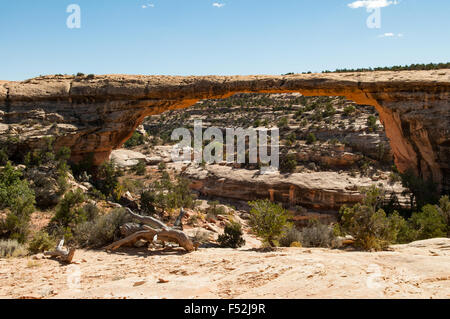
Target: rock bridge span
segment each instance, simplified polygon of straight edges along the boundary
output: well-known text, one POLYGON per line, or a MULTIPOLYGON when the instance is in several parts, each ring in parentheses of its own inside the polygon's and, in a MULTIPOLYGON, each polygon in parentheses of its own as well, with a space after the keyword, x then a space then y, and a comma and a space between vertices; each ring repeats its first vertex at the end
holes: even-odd
POLYGON ((0 81, 0 132, 2 140, 13 135, 18 138, 23 148, 33 149, 40 146, 43 136, 55 136, 55 147, 66 146, 71 148, 73 160, 78 160, 93 152, 95 164, 99 164, 107 158, 112 150, 120 147, 143 121, 146 116, 191 106, 199 100, 225 98, 237 93, 286 93, 299 92, 306 96, 343 96, 361 105, 372 105, 377 109, 389 139, 397 167, 401 172, 411 168, 416 174, 432 179, 446 191, 450 190, 450 69, 428 71, 372 72, 350 73, 301 74, 279 76, 160 76, 116 75, 76 76, 45 76, 20 82, 0 81))

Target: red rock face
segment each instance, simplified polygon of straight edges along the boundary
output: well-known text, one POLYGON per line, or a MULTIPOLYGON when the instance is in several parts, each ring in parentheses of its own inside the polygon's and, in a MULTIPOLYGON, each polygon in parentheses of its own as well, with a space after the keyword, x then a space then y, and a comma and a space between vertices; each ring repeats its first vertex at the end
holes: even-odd
POLYGON ((308 96, 343 96, 357 103, 376 107, 391 144, 397 166, 401 172, 409 169, 426 178, 431 178, 448 192, 450 188, 450 107, 449 103, 450 81, 450 70, 322 74, 314 74, 279 76, 185 77, 106 75, 91 77, 53 76, 37 78, 21 82, 0 81, 0 132, 3 139, 9 136, 18 137, 25 148, 39 147, 43 136, 56 136, 56 146, 69 146, 74 160, 79 160, 93 152, 95 164, 99 164, 109 157, 111 150, 118 148, 129 138, 146 116, 161 113, 167 110, 189 107, 201 99, 214 99, 228 97, 236 93, 284 93, 299 92, 308 96))

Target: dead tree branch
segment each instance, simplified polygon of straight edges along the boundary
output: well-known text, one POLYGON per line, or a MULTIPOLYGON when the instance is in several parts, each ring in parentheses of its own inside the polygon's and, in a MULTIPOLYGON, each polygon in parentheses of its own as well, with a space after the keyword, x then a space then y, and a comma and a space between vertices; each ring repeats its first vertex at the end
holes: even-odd
POLYGON ((154 217, 138 215, 127 208, 127 212, 136 220, 145 225, 135 229, 143 229, 130 234, 124 238, 111 244, 104 249, 109 250, 115 250, 124 245, 132 245, 140 239, 144 239, 150 242, 157 240, 165 242, 173 242, 184 248, 186 251, 191 252, 195 250, 194 244, 184 232, 169 227, 154 217))

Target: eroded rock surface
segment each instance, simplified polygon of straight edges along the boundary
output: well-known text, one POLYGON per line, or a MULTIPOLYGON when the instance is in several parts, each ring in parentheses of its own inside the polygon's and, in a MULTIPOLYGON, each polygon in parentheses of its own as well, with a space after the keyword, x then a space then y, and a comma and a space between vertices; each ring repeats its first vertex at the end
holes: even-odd
MULTIPOLYGON (((235 169, 231 167, 222 165, 207 165, 203 168, 195 165, 190 165, 184 169, 183 174, 192 180, 191 188, 204 195, 248 201, 269 198, 275 201, 316 210, 325 211, 337 211, 343 204, 352 205, 361 201, 363 196, 358 188, 367 187, 375 183, 370 177, 353 177, 346 173, 342 173, 326 171, 320 172, 296 173, 285 175, 277 173, 260 174, 260 170, 235 169)), ((390 193, 396 194, 402 202, 406 201, 401 195, 403 189, 400 184, 390 185, 386 179, 375 182, 382 186, 390 193)))
POLYGON ((311 74, 280 76, 226 76, 184 77, 156 76, 107 75, 91 77, 49 76, 18 82, 0 81, 0 133, 3 140, 12 137, 19 138, 22 151, 39 147, 43 136, 56 136, 56 146, 69 146, 74 160, 79 160, 90 153, 94 153, 94 161, 98 164, 108 158, 112 150, 121 146, 148 115, 157 114, 170 109, 186 108, 201 99, 223 98, 239 92, 285 93, 298 92, 310 96, 343 96, 357 103, 376 107, 389 139, 399 171, 410 169, 426 178, 431 177, 446 190, 450 190, 450 110, 449 106, 450 70, 423 71, 311 74))

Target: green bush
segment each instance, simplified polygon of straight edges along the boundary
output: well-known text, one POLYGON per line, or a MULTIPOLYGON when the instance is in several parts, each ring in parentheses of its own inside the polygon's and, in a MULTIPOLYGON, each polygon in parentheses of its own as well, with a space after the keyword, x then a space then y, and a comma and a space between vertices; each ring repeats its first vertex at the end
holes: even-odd
POLYGON ((290 173, 294 172, 296 168, 298 163, 297 162, 296 155, 292 153, 282 156, 280 164, 280 172, 283 173, 290 173))
POLYGON ((371 115, 367 118, 367 126, 368 126, 370 131, 376 131, 378 129, 378 125, 376 124, 377 120, 377 118, 375 116, 371 115))
POLYGON ((0 240, 0 258, 21 257, 25 256, 29 253, 28 252, 26 248, 25 245, 21 244, 16 240, 0 240))
POLYGON ((152 216, 156 213, 156 209, 154 204, 155 200, 155 193, 152 191, 148 191, 148 190, 142 192, 140 198, 141 213, 144 215, 152 216))
POLYGON ((221 206, 218 206, 221 204, 217 201, 212 201, 208 203, 209 205, 210 206, 206 209, 206 213, 209 214, 213 215, 211 216, 217 217, 217 215, 224 215, 226 214, 226 210, 225 207, 221 206))
POLYGON ((444 218, 439 212, 437 206, 428 204, 424 206, 420 212, 413 213, 409 221, 411 227, 414 233, 415 233, 414 240, 419 240, 431 238, 442 237, 447 237, 447 226, 444 218))
POLYGON ((328 248, 332 246, 332 242, 335 237, 334 234, 333 229, 326 225, 314 219, 310 221, 308 226, 303 228, 301 232, 301 243, 303 247, 321 247, 328 248))
POLYGON ((352 207, 342 206, 339 215, 339 225, 342 233, 352 235, 355 239, 355 246, 365 250, 382 250, 387 248, 391 244, 396 242, 404 221, 399 215, 395 212, 388 217, 381 207, 384 196, 383 191, 373 186, 364 191, 364 198, 363 202, 357 204, 352 207))
POLYGON ((336 113, 336 109, 334 108, 332 104, 327 104, 324 111, 323 110, 322 115, 324 118, 334 115, 336 113))
POLYGON ((281 118, 278 122, 277 125, 280 129, 287 128, 288 126, 288 119, 285 117, 281 118))
POLYGON ((160 171, 164 171, 166 168, 166 163, 164 162, 160 162, 158 165, 158 170, 160 171))
POLYGON ((119 178, 122 174, 120 170, 118 169, 113 161, 109 161, 103 163, 98 169, 95 180, 94 185, 97 189, 101 191, 107 198, 111 198, 114 200, 118 200, 122 196, 123 188, 119 182, 119 178))
POLYGON ((96 218, 100 215, 101 211, 100 210, 95 203, 90 202, 90 203, 85 204, 81 209, 81 213, 87 221, 88 220, 92 220, 96 218))
POLYGON ((291 247, 292 243, 297 242, 301 243, 302 241, 302 233, 294 226, 289 229, 279 240, 279 242, 280 246, 285 247, 291 247))
POLYGON ((87 220, 88 214, 80 205, 85 201, 85 197, 83 193, 79 188, 77 190, 66 193, 63 198, 57 206, 55 215, 50 222, 49 226, 53 234, 57 230, 65 229, 66 235, 72 235, 71 229, 76 225, 87 220))
POLYGON ((125 142, 124 147, 127 148, 131 148, 140 145, 144 144, 145 140, 144 136, 138 132, 135 131, 131 137, 125 142))
POLYGON ((242 236, 243 236, 243 233, 241 224, 237 222, 233 221, 232 221, 226 225, 224 230, 224 234, 220 235, 219 234, 218 241, 221 247, 237 248, 241 247, 245 245, 245 241, 242 236))
POLYGON ((275 241, 285 233, 289 229, 290 225, 288 221, 290 216, 288 212, 279 205, 268 200, 257 200, 259 201, 248 202, 251 208, 250 215, 250 225, 255 234, 272 247, 275 247, 275 241))
POLYGON ((400 173, 400 175, 403 187, 407 188, 410 193, 410 203, 413 210, 418 211, 427 204, 436 204, 439 198, 437 189, 437 185, 430 179, 428 180, 424 180, 416 175, 415 173, 408 169, 405 173, 400 173))
POLYGON ((144 182, 145 181, 137 179, 129 178, 124 178, 121 180, 121 184, 123 187, 125 192, 128 191, 133 194, 137 194, 142 192, 143 188, 145 187, 144 182))
POLYGON ((22 172, 15 169, 9 161, 6 166, 0 171, 0 209, 8 209, 8 213, 5 219, 0 220, 0 236, 5 238, 15 239, 22 243, 26 241, 28 233, 30 218, 34 210, 35 200, 34 192, 29 186, 28 181, 22 179, 22 172))
POLYGON ((317 139, 314 133, 313 134, 312 132, 308 134, 306 139, 306 143, 309 144, 314 144, 317 140, 317 139))
POLYGON ((53 161, 57 160, 56 157, 53 146, 54 141, 54 137, 48 137, 43 139, 44 145, 41 149, 36 149, 26 154, 24 160, 25 165, 29 168, 43 165, 53 161))
POLYGON ((347 116, 351 115, 352 114, 356 111, 356 109, 353 105, 349 105, 344 107, 344 115, 347 116))
POLYGON ((157 181, 152 184, 146 195, 148 199, 153 199, 153 205, 161 210, 163 214, 167 210, 184 207, 185 208, 193 208, 195 205, 195 198, 191 192, 189 186, 189 180, 178 176, 174 183, 171 180, 169 175, 165 171, 160 181, 157 181))
POLYGON ((8 150, 4 147, 0 149, 0 165, 6 165, 7 161, 8 163, 9 157, 7 151, 8 150))
POLYGON ((438 210, 441 215, 443 218, 447 228, 447 237, 449 237, 450 239, 450 201, 449 196, 444 196, 440 198, 438 210))
POLYGON ((133 169, 136 174, 140 176, 141 176, 145 175, 146 171, 146 165, 143 161, 139 161, 139 163, 134 166, 133 169))
POLYGON ((53 238, 47 233, 43 231, 39 231, 41 232, 36 233, 33 238, 30 242, 28 248, 29 252, 33 254, 36 254, 41 252, 48 251, 54 249, 55 246, 56 248, 56 242, 54 238, 53 238))
POLYGON ((77 225, 74 230, 74 240, 82 247, 87 247, 98 248, 113 242, 120 238, 120 227, 131 220, 129 216, 124 209, 115 209, 108 214, 100 216, 90 221, 87 221, 77 225))

